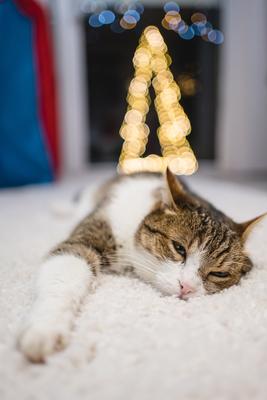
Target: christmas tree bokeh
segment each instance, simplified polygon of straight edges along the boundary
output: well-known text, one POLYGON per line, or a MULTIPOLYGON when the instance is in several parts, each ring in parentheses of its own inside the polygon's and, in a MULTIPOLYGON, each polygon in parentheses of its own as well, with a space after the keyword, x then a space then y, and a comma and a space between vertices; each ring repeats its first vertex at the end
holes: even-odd
POLYGON ((158 172, 164 172, 168 166, 173 173, 181 175, 191 175, 197 170, 197 161, 186 137, 191 131, 191 124, 183 108, 179 102, 181 98, 180 90, 170 70, 171 61, 166 44, 158 28, 154 26, 149 26, 144 31, 134 55, 133 61, 135 72, 130 84, 127 98, 128 108, 120 130, 120 134, 124 141, 119 162, 119 171, 126 174, 143 171, 158 172), (149 128, 145 122, 151 103, 149 89, 152 84, 156 96, 154 102, 159 122, 157 133, 161 148, 162 156, 154 154, 142 157, 145 152, 150 132, 149 128))

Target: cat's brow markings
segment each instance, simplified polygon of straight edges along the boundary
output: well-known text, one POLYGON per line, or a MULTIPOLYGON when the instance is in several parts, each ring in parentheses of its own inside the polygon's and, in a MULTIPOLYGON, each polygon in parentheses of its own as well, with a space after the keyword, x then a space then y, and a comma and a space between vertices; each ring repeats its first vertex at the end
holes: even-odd
POLYGON ((155 234, 159 234, 163 236, 167 239, 169 239, 167 235, 163 232, 160 230, 159 229, 150 227, 147 223, 144 223, 144 227, 150 232, 153 234, 153 233, 155 234))

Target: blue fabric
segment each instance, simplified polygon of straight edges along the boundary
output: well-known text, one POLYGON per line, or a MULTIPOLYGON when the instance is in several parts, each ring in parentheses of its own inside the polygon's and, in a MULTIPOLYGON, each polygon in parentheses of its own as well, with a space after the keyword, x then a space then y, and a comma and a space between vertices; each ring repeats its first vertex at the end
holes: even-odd
POLYGON ((12 0, 0 0, 0 187, 7 187, 35 183, 53 181, 53 173, 50 158, 45 143, 45 138, 41 121, 38 114, 38 98, 36 70, 34 56, 34 46, 33 25, 30 19, 21 14, 12 0))

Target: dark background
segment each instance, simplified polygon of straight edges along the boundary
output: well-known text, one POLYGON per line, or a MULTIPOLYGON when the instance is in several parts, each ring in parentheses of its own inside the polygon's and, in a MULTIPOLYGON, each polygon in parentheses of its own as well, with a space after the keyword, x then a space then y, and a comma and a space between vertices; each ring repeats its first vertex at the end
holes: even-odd
MULTIPOLYGON (((183 40, 175 32, 164 29, 161 24, 164 14, 163 8, 146 8, 135 29, 118 33, 112 32, 109 26, 94 28, 90 27, 88 20, 89 16, 84 17, 84 29, 86 37, 86 48, 89 118, 90 129, 90 149, 88 149, 88 158, 93 162, 117 161, 121 150, 122 140, 118 134, 127 108, 126 98, 129 84, 134 74, 132 59, 141 34, 144 28, 149 25, 154 25, 158 26, 166 42, 172 61, 171 70, 176 81, 181 86, 182 96, 181 103, 190 119, 192 127, 192 132, 188 138, 198 159, 215 159, 215 148, 216 116, 218 59, 220 47, 205 41, 199 37, 195 37, 191 40, 183 40), (183 89, 184 79, 193 79, 194 87, 193 94, 183 89)), ((156 133, 159 124, 153 103, 154 97, 153 89, 150 93, 152 102, 147 118, 151 133, 146 152, 159 154, 160 150, 156 133)), ((219 27, 219 10, 210 8, 201 10, 214 27, 219 27)), ((183 19, 189 24, 191 15, 199 10, 192 8, 183 8, 181 14, 183 19)))

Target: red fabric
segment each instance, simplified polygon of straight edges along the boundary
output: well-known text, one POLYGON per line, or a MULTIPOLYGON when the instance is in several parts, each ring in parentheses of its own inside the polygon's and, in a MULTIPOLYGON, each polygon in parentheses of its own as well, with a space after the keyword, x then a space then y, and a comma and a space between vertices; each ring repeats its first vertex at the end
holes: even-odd
POLYGON ((59 146, 58 118, 57 107, 56 85, 55 83, 54 60, 52 47, 52 43, 50 35, 48 17, 43 7, 34 0, 14 0, 21 12, 31 19, 33 21, 35 32, 35 49, 39 91, 39 96, 40 100, 39 105, 39 110, 43 125, 46 137, 46 142, 51 156, 53 169, 56 175, 58 174, 60 165, 59 146))

